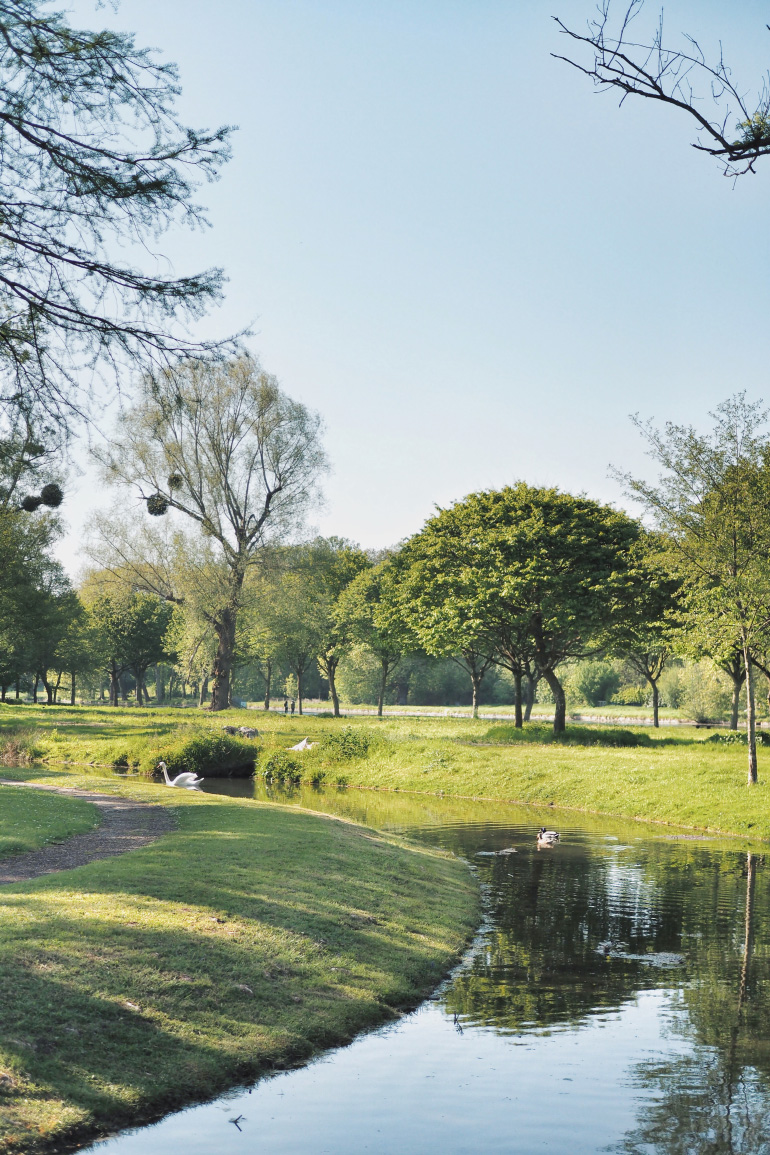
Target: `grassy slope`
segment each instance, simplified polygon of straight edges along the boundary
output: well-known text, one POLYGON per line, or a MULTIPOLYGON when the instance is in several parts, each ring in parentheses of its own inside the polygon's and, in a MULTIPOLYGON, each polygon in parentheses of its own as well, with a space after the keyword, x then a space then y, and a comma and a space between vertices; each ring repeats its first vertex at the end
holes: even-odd
POLYGON ((47 843, 60 841, 72 835, 90 830, 98 823, 98 812, 93 805, 85 801, 26 789, 3 787, 0 793, 0 858, 11 854, 33 850, 47 843))
MULTIPOLYGON (((321 1047, 342 1042, 425 996, 463 946, 478 920, 477 893, 467 869, 456 861, 346 823, 299 811, 179 792, 175 794, 180 830, 141 851, 0 891, 0 1148, 2 1152, 49 1150, 56 1142, 136 1123, 270 1069, 305 1058, 321 1047)), ((146 783, 113 783, 112 789, 169 802, 169 792, 146 783)))

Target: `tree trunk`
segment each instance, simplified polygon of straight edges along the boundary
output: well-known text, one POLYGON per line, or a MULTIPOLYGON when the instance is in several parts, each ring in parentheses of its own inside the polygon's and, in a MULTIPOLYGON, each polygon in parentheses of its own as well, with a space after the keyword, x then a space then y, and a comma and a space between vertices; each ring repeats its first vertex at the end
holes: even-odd
POLYGON ((18 700, 20 696, 20 689, 19 680, 17 679, 15 683, 15 699, 18 700))
POLYGON ((536 681, 531 675, 527 675, 527 682, 525 700, 524 722, 529 722, 534 704, 536 681))
POLYGON ((75 705, 76 685, 76 676, 74 670, 71 673, 71 682, 70 703, 71 707, 75 705))
POLYGON ((35 676, 33 692, 33 700, 34 704, 37 704, 38 698, 39 675, 37 673, 35 676))
POLYGON ((517 671, 513 673, 515 690, 515 728, 523 728, 522 697, 522 673, 517 671))
POLYGON ((479 674, 475 669, 470 671, 472 683, 472 716, 475 720, 479 715, 479 697, 480 689, 483 677, 483 674, 479 674))
POLYGON ((298 713, 301 717, 303 712, 302 709, 303 691, 302 687, 303 671, 301 669, 297 671, 297 689, 298 709, 298 713))
POLYGON ((272 661, 266 661, 266 672, 265 679, 266 683, 264 703, 264 707, 265 711, 269 711, 270 707, 271 686, 272 674, 272 661))
POLYGON ((141 677, 137 674, 135 674, 135 693, 137 706, 142 706, 143 702, 141 677))
POLYGON ((753 678, 753 669, 747 641, 743 638, 743 653, 746 688, 746 699, 748 762, 748 785, 756 784, 758 777, 756 742, 756 727, 753 678))
POLYGON ((336 670, 338 663, 336 660, 332 659, 326 663, 326 673, 333 705, 333 713, 334 717, 340 717, 340 710, 339 699, 336 686, 336 670))
POLYGON ((156 663, 155 668, 156 703, 157 705, 164 701, 165 694, 163 682, 163 677, 160 663, 156 663))
POLYGON ((653 711, 653 725, 655 728, 659 728, 659 692, 657 680, 649 679, 652 687, 653 711))
POLYGON ((733 686, 731 705, 730 729, 737 732, 739 719, 739 702, 743 679, 732 678, 733 686))
POLYGON ((58 693, 61 681, 62 675, 62 671, 58 671, 57 677, 53 692, 53 698, 54 704, 58 704, 58 693))
POLYGON ((384 695, 385 695, 389 665, 386 661, 382 660, 381 663, 382 670, 380 687, 378 701, 378 708, 377 713, 379 717, 383 717, 384 695))
POLYGON ((224 610, 216 627, 218 646, 211 674, 213 681, 210 709, 214 712, 226 709, 230 703, 232 669, 235 645, 235 637, 237 610, 232 605, 224 610))
POLYGON ((554 698, 555 709, 554 714, 553 733, 556 735, 563 733, 566 727, 566 700, 564 690, 557 676, 553 670, 544 670, 543 675, 554 698))
POLYGON ((46 694, 46 704, 49 705, 53 704, 53 685, 48 680, 46 674, 41 674, 41 678, 46 694))
POLYGON ((109 704, 113 707, 118 707, 119 689, 117 667, 113 657, 110 666, 110 684, 109 695, 110 699, 109 704))
POLYGON ((203 674, 201 678, 200 689, 199 704, 200 708, 204 705, 209 693, 209 674, 203 674))

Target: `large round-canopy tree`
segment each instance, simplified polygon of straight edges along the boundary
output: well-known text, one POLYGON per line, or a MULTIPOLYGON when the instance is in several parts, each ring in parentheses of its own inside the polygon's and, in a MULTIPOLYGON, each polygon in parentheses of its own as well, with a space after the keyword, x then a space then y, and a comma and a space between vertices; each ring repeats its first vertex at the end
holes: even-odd
MULTIPOLYGON (((218 711, 229 706, 237 623, 247 572, 265 557, 266 551, 299 529, 308 504, 316 497, 318 478, 327 465, 320 439, 320 417, 282 393, 275 378, 263 371, 255 357, 245 354, 221 364, 188 360, 147 380, 139 401, 122 416, 115 439, 101 456, 109 481, 135 486, 150 515, 161 516, 171 509, 191 520, 210 543, 222 579, 210 587, 209 600, 197 606, 214 628, 217 639, 211 708, 218 711)), ((185 596, 168 568, 147 565, 138 557, 132 568, 137 586, 179 603, 185 596)))
POLYGON ((550 689, 555 703, 554 732, 559 733, 565 729, 566 702, 558 671, 563 662, 597 653, 609 642, 611 625, 622 615, 628 594, 630 551, 641 530, 638 524, 623 513, 585 498, 520 483, 497 491, 478 492, 440 512, 408 543, 399 561, 401 609, 421 644, 431 652, 493 655, 521 678, 532 661, 550 689))

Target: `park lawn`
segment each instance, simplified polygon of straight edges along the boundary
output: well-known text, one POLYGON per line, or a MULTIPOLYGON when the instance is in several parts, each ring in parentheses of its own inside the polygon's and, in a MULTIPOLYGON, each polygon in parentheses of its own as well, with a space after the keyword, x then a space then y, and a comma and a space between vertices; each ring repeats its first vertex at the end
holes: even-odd
POLYGON ((13 854, 34 850, 48 843, 58 842, 73 835, 86 832, 94 828, 99 822, 98 811, 94 805, 85 800, 8 786, 4 786, 0 792, 0 858, 13 854))
MULTIPOLYGON (((270 1070, 299 1062, 415 1005, 433 988, 465 946, 480 917, 477 889, 468 868, 457 860, 353 824, 304 811, 185 792, 173 792, 179 829, 147 848, 53 876, 0 889, 0 1152, 57 1151, 93 1135, 142 1122, 270 1070)), ((142 782, 142 797, 169 802, 168 790, 142 782)), ((140 785, 111 781, 112 790, 134 794, 140 785)))

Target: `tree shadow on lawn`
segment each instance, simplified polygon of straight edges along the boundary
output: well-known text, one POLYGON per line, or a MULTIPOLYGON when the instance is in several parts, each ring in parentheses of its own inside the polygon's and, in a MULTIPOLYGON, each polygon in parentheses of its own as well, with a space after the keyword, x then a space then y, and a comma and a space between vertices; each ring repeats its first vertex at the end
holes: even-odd
POLYGON ((343 1043, 427 994, 472 930, 476 913, 472 888, 455 863, 418 852, 411 855, 359 828, 314 816, 255 806, 182 806, 186 829, 132 854, 0 890, 0 914, 6 928, 0 952, 0 1042, 18 1082, 18 1098, 60 1098, 92 1116, 98 1128, 126 1125, 222 1090, 274 1067, 306 1058, 320 1047, 343 1043))

